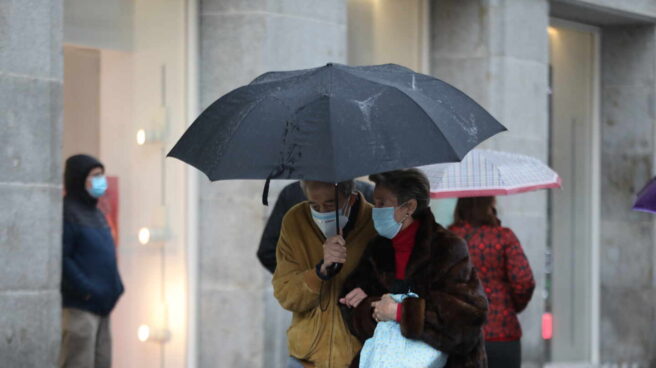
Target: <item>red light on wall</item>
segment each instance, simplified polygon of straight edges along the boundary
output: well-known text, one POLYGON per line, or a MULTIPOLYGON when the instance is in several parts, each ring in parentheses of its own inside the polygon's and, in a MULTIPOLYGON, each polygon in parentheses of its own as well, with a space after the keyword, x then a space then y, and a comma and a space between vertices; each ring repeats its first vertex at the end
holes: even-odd
POLYGON ((542 317, 542 338, 546 340, 548 340, 552 339, 553 335, 553 315, 550 313, 544 313, 542 317))

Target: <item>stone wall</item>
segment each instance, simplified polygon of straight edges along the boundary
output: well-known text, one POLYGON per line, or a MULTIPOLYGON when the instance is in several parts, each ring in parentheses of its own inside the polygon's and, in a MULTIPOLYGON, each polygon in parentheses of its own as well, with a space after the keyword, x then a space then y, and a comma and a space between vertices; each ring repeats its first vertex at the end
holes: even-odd
POLYGON ((62 189, 61 140, 62 118, 62 0, 36 1, 0 0, 0 148, 0 247, 0 348, 1 366, 14 367, 56 367, 60 336, 60 302, 62 189))
MULTIPOLYGON (((466 92, 486 108, 510 130, 483 143, 483 147, 522 153, 547 161, 548 153, 548 40, 546 31, 548 24, 548 4, 546 0, 465 1, 451 0, 437 0, 432 2, 431 28, 431 71, 433 75, 450 83, 466 92)), ((500 215, 505 225, 513 229, 520 240, 529 259, 537 284, 533 298, 528 307, 520 316, 524 334, 522 345, 525 367, 539 367, 543 358, 543 343, 541 339, 541 315, 544 309, 544 302, 541 296, 544 285, 544 262, 547 238, 547 198, 545 191, 498 198, 500 215)))
POLYGON ((601 362, 638 364, 642 367, 652 367, 656 365, 656 265, 654 215, 631 211, 631 206, 638 191, 656 172, 654 165, 656 112, 656 33, 654 25, 606 27, 602 33, 602 58, 601 193, 601 247, 600 251, 601 313, 600 342, 601 362))
MULTIPOLYGON (((199 327, 198 346, 200 367, 214 367, 218 362, 227 367, 273 367, 287 357, 279 351, 286 351, 285 331, 287 327, 275 321, 287 319, 270 294, 270 277, 257 260, 256 253, 267 212, 260 200, 264 181, 231 181, 211 183, 201 177, 199 207, 199 327)), ((346 1, 296 0, 274 1, 258 0, 207 0, 200 3, 200 104, 203 109, 224 93, 250 81, 265 71, 316 67, 331 61, 346 62, 346 1)), ((270 200, 272 204, 281 185, 273 182, 270 200)))

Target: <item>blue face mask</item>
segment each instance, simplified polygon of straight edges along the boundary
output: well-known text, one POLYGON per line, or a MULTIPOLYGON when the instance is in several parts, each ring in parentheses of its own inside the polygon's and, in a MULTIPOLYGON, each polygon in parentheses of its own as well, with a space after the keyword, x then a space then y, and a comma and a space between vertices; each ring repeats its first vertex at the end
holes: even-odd
POLYGON ((394 238, 398 234, 402 227, 402 223, 397 222, 394 217, 395 211, 397 207, 383 207, 381 208, 373 208, 372 217, 374 224, 375 229, 380 236, 390 239, 394 238))
POLYGON ((91 187, 87 190, 90 195, 94 198, 98 198, 102 197, 105 193, 108 187, 107 181, 105 175, 101 176, 95 176, 91 178, 91 187))

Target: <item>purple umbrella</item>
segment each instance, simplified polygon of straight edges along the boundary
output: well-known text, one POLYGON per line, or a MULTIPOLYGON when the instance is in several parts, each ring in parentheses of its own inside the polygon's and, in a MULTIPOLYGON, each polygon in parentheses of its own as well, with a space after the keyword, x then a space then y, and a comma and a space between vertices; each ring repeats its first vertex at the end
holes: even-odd
POLYGON ((633 206, 633 210, 647 212, 652 213, 656 213, 656 176, 648 182, 642 190, 638 193, 637 198, 633 206))

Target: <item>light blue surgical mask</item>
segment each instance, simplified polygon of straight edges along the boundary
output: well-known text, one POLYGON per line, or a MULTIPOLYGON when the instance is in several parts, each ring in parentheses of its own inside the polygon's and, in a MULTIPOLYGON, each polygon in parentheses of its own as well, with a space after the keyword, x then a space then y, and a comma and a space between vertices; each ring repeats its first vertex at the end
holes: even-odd
MULTIPOLYGON (((327 239, 338 234, 336 223, 335 212, 331 211, 324 213, 319 212, 310 207, 313 220, 317 226, 327 239)), ((344 228, 348 220, 348 216, 345 212, 345 209, 341 209, 338 211, 339 217, 340 233, 344 228)))
POLYGON ((108 187, 108 185, 105 175, 101 176, 93 176, 91 179, 91 186, 88 190, 88 193, 94 198, 100 198, 105 194, 108 187))
POLYGON ((402 227, 402 223, 397 222, 394 217, 395 211, 397 207, 384 207, 380 208, 373 208, 372 213, 372 220, 373 220, 375 229, 380 236, 390 239, 394 238, 398 234, 402 227))

